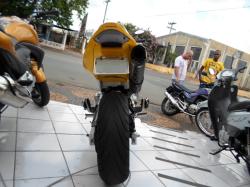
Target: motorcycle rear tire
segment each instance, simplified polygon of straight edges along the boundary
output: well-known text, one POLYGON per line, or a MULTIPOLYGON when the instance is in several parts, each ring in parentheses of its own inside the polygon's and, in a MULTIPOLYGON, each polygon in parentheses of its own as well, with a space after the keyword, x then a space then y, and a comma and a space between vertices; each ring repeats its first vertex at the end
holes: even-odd
MULTIPOLYGON (((214 132, 211 133, 206 130, 201 123, 204 121, 200 119, 201 114, 204 113, 208 113, 209 115, 209 111, 208 108, 202 108, 198 110, 195 116, 195 123, 196 125, 202 133, 208 137, 212 138, 213 136, 214 138, 214 132)), ((210 120, 210 117, 209 118, 210 120)))
POLYGON ((161 107, 162 112, 166 115, 168 116, 172 116, 178 113, 179 113, 179 109, 175 108, 175 106, 168 106, 173 108, 171 109, 173 110, 169 110, 166 108, 166 104, 169 105, 173 105, 169 99, 167 98, 169 97, 165 97, 162 102, 161 107))
POLYGON ((32 97, 33 102, 37 105, 41 107, 46 106, 49 102, 50 98, 50 94, 48 86, 46 81, 45 81, 41 83, 35 83, 35 86, 33 91, 35 91, 38 96, 32 97))
POLYGON ((106 184, 110 185, 114 185, 119 184, 123 182, 128 178, 129 174, 129 110, 128 97, 121 92, 111 91, 113 92, 105 93, 102 97, 99 106, 97 122, 94 138, 95 142, 95 147, 97 154, 98 171, 101 178, 106 184))

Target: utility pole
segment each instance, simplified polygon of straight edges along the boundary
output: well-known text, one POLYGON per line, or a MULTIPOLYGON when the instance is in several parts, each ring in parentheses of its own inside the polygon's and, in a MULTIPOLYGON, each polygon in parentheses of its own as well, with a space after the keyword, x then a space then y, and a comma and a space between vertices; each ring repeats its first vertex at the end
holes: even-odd
POLYGON ((176 22, 170 22, 167 24, 171 26, 166 27, 170 29, 169 32, 170 35, 172 30, 177 30, 174 28, 173 27, 174 24, 175 26, 176 22))
POLYGON ((106 5, 105 12, 104 14, 103 23, 105 22, 106 15, 108 4, 110 1, 111 0, 107 0, 105 1, 106 5))

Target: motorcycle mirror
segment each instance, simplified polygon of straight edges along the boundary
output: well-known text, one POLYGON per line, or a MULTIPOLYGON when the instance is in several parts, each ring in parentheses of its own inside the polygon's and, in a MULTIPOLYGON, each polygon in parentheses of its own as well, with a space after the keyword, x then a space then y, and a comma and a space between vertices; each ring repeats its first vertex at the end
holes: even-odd
POLYGON ((213 68, 209 68, 209 72, 211 75, 215 75, 215 70, 213 68))

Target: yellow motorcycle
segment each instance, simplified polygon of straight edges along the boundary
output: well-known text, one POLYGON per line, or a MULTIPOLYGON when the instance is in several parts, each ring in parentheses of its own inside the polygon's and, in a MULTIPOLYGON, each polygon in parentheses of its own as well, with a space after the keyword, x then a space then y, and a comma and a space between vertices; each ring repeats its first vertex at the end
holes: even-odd
POLYGON ((146 114, 141 111, 149 105, 148 99, 138 99, 138 92, 140 91, 144 78, 144 73, 146 56, 146 52, 144 47, 136 42, 123 26, 117 23, 106 23, 101 25, 91 38, 86 48, 83 58, 83 66, 99 81, 101 92, 97 93, 95 99, 95 105, 92 106, 89 99, 85 99, 83 103, 84 108, 93 114, 93 118, 89 135, 90 144, 95 144, 95 148, 97 153, 97 159, 99 175, 106 184, 113 185, 124 182, 129 177, 129 138, 131 138, 131 143, 136 144, 136 139, 139 135, 136 133, 134 119, 136 116, 146 114))
MULTIPOLYGON (((24 107, 27 103, 32 101, 39 106, 42 107, 48 104, 50 97, 49 89, 46 81, 46 77, 42 65, 44 56, 44 52, 39 46, 39 42, 38 35, 36 31, 33 26, 26 21, 14 16, 10 17, 0 17, 0 111, 2 112, 8 106, 12 106, 18 108, 24 107)), ((39 18, 39 13, 35 15, 39 18)))

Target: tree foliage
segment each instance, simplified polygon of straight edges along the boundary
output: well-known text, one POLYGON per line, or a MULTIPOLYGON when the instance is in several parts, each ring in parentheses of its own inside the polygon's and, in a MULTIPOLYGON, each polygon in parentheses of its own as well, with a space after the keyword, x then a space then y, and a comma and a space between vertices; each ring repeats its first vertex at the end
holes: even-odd
POLYGON ((17 16, 21 18, 25 18, 32 14, 32 13, 36 8, 36 7, 38 0, 2 0, 4 1, 0 1, 0 9, 1 15, 7 16, 11 16, 13 15, 17 16))
POLYGON ((136 26, 131 23, 125 23, 124 26, 127 30, 136 40, 138 42, 142 43, 145 48, 146 48, 147 54, 147 62, 152 63, 154 63, 155 59, 155 54, 158 43, 157 45, 156 41, 156 37, 152 34, 150 30, 145 30, 140 28, 136 26), (144 31, 140 34, 136 34, 136 30, 137 31, 139 30, 144 31))
POLYGON ((54 21, 59 25, 63 27, 69 28, 72 25, 73 21, 73 14, 75 11, 78 16, 78 18, 83 19, 85 12, 86 9, 88 5, 88 0, 11 0, 9 1, 5 0, 1 3, 0 4, 0 8, 2 15, 15 15, 22 18, 26 18, 30 15, 35 11, 46 11, 57 10, 60 12, 58 16, 51 18, 50 21, 54 21))

